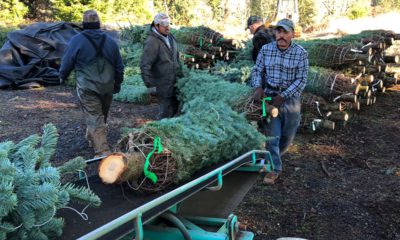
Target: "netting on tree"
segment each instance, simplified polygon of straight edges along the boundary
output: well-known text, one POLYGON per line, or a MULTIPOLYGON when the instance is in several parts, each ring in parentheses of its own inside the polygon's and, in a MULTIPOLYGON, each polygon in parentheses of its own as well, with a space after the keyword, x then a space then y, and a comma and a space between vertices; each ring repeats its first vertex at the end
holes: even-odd
POLYGON ((345 94, 352 93, 356 93, 358 86, 353 78, 345 76, 334 71, 316 67, 310 67, 307 79, 307 83, 304 91, 322 96, 327 99, 331 100, 336 97, 345 94))
POLYGON ((227 105, 221 102, 214 103, 208 102, 201 98, 197 98, 186 104, 183 109, 184 114, 179 117, 152 122, 143 126, 142 128, 132 130, 119 142, 119 149, 128 156, 131 155, 139 156, 141 159, 139 168, 143 169, 147 158, 149 159, 148 170, 154 173, 157 178, 156 182, 144 176, 144 170, 139 174, 130 177, 128 181, 132 188, 144 191, 155 191, 162 190, 173 184, 183 181, 189 180, 195 172, 218 162, 228 160, 253 149, 259 149, 265 137, 252 127, 242 115, 235 112, 227 105), (154 151, 156 142, 160 142, 162 146, 162 152, 154 151), (150 159, 148 153, 152 153, 150 159))

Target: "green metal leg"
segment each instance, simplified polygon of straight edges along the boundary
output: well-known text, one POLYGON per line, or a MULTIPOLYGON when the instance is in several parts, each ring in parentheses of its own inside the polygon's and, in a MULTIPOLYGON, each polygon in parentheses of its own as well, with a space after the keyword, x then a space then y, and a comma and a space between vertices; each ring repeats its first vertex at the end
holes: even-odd
MULTIPOLYGON (((201 217, 178 217, 186 227, 189 234, 192 240, 201 240, 205 239, 210 240, 251 240, 254 238, 254 234, 250 232, 243 231, 239 231, 238 226, 239 226, 236 215, 231 214, 228 219, 217 218, 201 217), (208 231, 203 228, 209 227, 216 229, 216 231, 208 231)), ((164 225, 150 225, 146 224, 143 229, 144 229, 144 240, 156 240, 160 239, 167 240, 185 240, 185 239, 179 229, 171 227, 164 225)))

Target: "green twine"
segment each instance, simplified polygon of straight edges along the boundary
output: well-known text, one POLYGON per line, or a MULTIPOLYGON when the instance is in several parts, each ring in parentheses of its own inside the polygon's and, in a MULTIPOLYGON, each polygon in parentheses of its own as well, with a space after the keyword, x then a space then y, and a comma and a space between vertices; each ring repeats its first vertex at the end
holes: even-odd
POLYGON ((150 159, 154 152, 157 150, 157 153, 161 153, 163 149, 162 146, 160 137, 155 137, 154 142, 154 147, 152 151, 147 155, 146 160, 144 166, 144 173, 145 177, 150 179, 153 183, 155 183, 157 182, 157 178, 156 174, 148 170, 148 168, 150 163, 150 159))
POLYGON ((195 56, 188 54, 183 54, 184 58, 192 58, 195 56))
POLYGON ((271 97, 267 97, 263 99, 262 100, 262 117, 266 117, 267 116, 266 109, 266 101, 271 101, 272 99, 271 97))

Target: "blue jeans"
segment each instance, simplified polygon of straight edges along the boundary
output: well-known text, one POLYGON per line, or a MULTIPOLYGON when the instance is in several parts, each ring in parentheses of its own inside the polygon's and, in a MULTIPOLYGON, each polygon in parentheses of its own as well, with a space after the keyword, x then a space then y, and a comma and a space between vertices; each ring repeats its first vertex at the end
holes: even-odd
POLYGON ((279 115, 275 118, 271 118, 270 124, 267 122, 265 132, 267 137, 272 137, 272 140, 267 140, 266 144, 266 148, 271 154, 273 165, 274 171, 278 173, 282 171, 282 165, 281 156, 287 151, 295 136, 298 127, 300 123, 301 115, 301 104, 299 96, 294 98, 286 99, 283 104, 279 108, 279 115))

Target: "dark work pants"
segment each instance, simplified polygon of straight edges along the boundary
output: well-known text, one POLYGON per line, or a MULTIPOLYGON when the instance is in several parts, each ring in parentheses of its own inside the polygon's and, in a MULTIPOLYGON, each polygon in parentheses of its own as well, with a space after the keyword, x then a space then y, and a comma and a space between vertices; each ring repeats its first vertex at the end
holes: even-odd
POLYGON ((89 145, 93 146, 96 154, 109 150, 107 139, 107 125, 106 125, 108 113, 112 102, 112 94, 105 94, 101 95, 93 91, 79 88, 77 88, 77 92, 79 100, 84 116, 86 124, 86 137, 89 142, 89 145))
POLYGON ((179 107, 179 102, 176 96, 171 96, 173 97, 158 97, 159 105, 159 111, 157 117, 158 120, 160 120, 164 118, 169 118, 174 117, 174 115, 178 113, 179 107))

